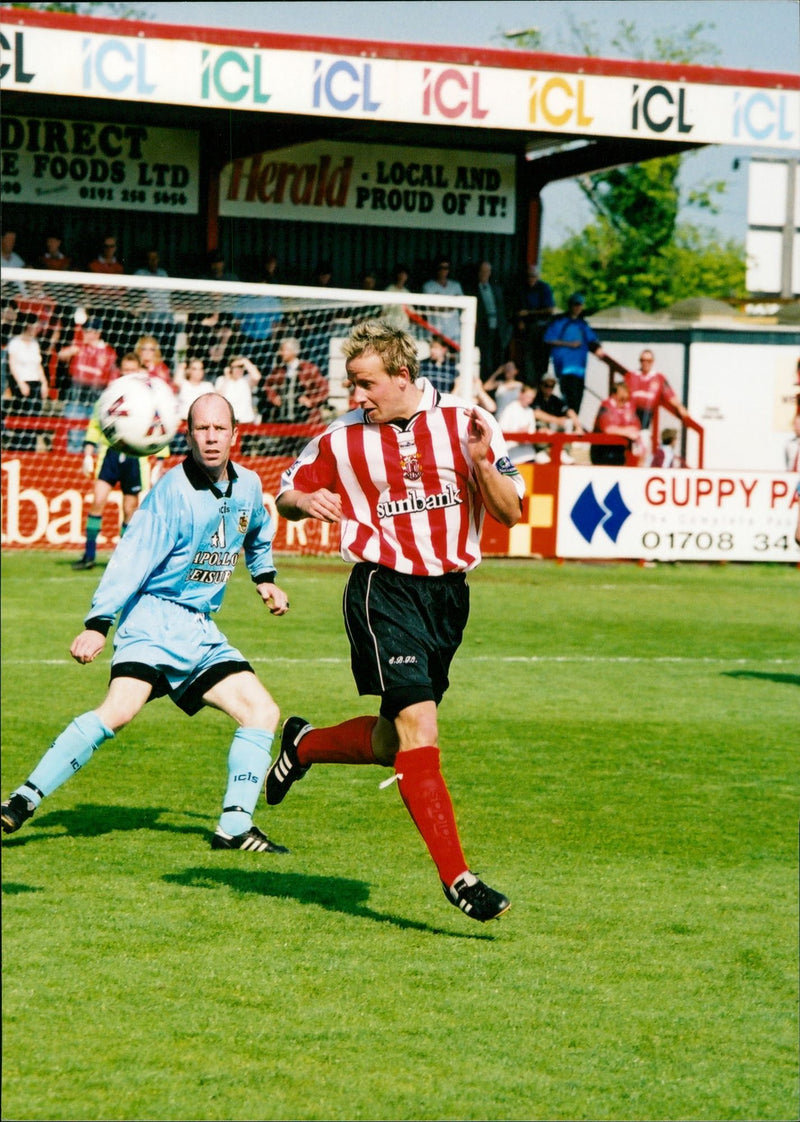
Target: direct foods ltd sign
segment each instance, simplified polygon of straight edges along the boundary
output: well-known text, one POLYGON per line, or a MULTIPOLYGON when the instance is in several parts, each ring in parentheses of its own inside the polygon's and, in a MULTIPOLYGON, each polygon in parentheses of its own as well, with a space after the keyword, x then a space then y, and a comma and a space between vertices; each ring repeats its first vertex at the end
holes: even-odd
POLYGON ((199 140, 197 132, 155 128, 117 122, 94 122, 5 115, 0 121, 3 198, 17 202, 75 207, 108 208, 194 214, 198 212, 199 140))

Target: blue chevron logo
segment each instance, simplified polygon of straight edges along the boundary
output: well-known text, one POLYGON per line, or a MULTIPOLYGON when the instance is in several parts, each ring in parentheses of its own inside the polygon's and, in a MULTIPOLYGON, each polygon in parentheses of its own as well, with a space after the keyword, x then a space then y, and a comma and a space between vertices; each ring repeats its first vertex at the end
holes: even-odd
POLYGON ((616 542, 623 525, 632 513, 622 497, 619 484, 615 483, 602 501, 598 501, 591 482, 585 488, 576 501, 570 513, 572 522, 586 542, 590 544, 597 529, 601 527, 612 542, 616 542))

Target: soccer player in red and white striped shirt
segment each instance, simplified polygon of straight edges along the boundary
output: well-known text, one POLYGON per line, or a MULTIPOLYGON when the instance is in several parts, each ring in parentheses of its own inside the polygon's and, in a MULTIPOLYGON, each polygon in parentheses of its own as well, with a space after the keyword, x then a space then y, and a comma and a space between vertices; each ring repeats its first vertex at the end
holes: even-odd
POLYGON ((284 475, 276 504, 282 516, 294 520, 310 517, 340 525, 342 557, 353 564, 343 608, 358 693, 380 695, 380 716, 360 716, 333 727, 313 728, 304 718, 292 717, 284 724, 281 751, 267 778, 267 801, 276 805, 313 763, 372 763, 394 768, 400 794, 436 865, 447 899, 470 917, 482 921, 494 918, 509 908, 508 898, 484 884, 470 870, 462 850, 450 797, 440 769, 436 708, 448 686, 448 670, 462 637, 470 606, 465 574, 480 562, 480 534, 485 510, 509 528, 519 520, 524 487, 493 417, 470 403, 438 391, 419 374, 413 337, 387 323, 371 321, 355 326, 344 348, 354 409, 333 422, 307 446, 284 475))

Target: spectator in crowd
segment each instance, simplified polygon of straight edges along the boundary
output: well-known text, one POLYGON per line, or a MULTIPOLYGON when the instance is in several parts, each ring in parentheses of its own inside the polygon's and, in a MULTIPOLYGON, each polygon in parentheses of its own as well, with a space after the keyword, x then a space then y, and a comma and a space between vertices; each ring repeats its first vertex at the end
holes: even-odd
MULTIPOLYGON (((641 453, 640 437, 641 433, 641 425, 630 397, 630 393, 627 383, 623 380, 618 380, 614 384, 610 395, 600 405, 594 425, 594 432, 625 437, 628 442, 628 448, 638 457, 641 453)), ((593 464, 620 466, 626 463, 626 447, 622 445, 610 445, 592 444, 590 448, 590 459, 593 464)))
POLYGON ((220 250, 216 250, 209 255, 207 263, 207 271, 205 275, 205 279, 228 282, 232 281, 234 282, 239 280, 238 275, 228 267, 225 256, 220 250))
POLYGON ((329 391, 328 383, 316 364, 300 359, 300 343, 296 337, 287 337, 280 341, 278 353, 279 363, 264 380, 262 399, 262 420, 267 420, 291 423, 319 423, 322 419, 322 406, 327 399, 329 391))
MULTIPOLYGON (((87 513, 83 556, 71 566, 76 571, 91 570, 95 567, 97 542, 101 530, 103 514, 112 490, 118 483, 122 494, 122 522, 119 537, 124 535, 142 496, 157 479, 163 467, 163 461, 171 453, 167 446, 154 457, 137 457, 128 455, 110 447, 101 430, 96 403, 87 428, 84 443, 83 474, 94 480, 92 501, 87 513)), ((120 376, 143 372, 137 356, 129 353, 119 362, 120 376)))
POLYGON ((165 382, 174 390, 175 386, 169 368, 163 359, 160 345, 155 336, 147 334, 140 337, 134 347, 134 353, 139 361, 145 373, 152 378, 158 378, 165 382))
POLYGON ((190 313, 187 325, 187 352, 193 356, 203 359, 207 377, 213 381, 223 374, 233 355, 241 352, 244 348, 238 324, 229 312, 212 311, 208 313, 190 313))
POLYGON ((554 375, 549 371, 544 374, 533 402, 541 427, 555 431, 569 431, 580 433, 584 431, 578 416, 556 392, 557 381, 554 375))
POLYGON ((519 371, 515 362, 508 360, 493 372, 483 385, 483 390, 494 398, 497 414, 500 415, 507 404, 517 398, 520 390, 524 384, 519 376, 519 371))
POLYGON ((240 354, 233 357, 224 374, 216 379, 214 389, 231 404, 237 423, 256 423, 259 418, 255 408, 254 395, 261 377, 260 371, 248 357, 240 354))
POLYGON ((515 343, 518 353, 516 357, 522 368, 524 380, 529 384, 537 385, 548 368, 550 359, 550 348, 544 341, 544 334, 555 310, 555 303, 551 287, 540 276, 538 266, 529 263, 526 270, 525 282, 519 295, 515 318, 515 343))
POLYGON ((89 262, 88 268, 92 273, 118 275, 124 273, 124 267, 122 262, 117 256, 118 243, 115 234, 106 234, 102 240, 98 256, 89 262))
POLYGON ((462 397, 474 405, 478 405, 488 413, 497 413, 497 407, 494 397, 489 397, 480 378, 470 379, 470 385, 466 388, 460 371, 450 391, 453 397, 462 397))
POLYGON ((793 418, 793 434, 787 442, 785 448, 785 459, 786 471, 794 473, 800 473, 800 412, 793 418))
POLYGON ((6 228, 2 233, 0 240, 0 263, 3 268, 20 268, 25 267, 25 261, 15 250, 16 241, 17 235, 15 230, 6 228))
MULTIPOLYGON (((148 288, 146 294, 146 301, 147 307, 141 310, 146 315, 147 310, 151 310, 156 313, 157 317, 164 317, 171 320, 171 309, 168 291, 158 288, 148 288)), ((143 265, 135 271, 135 276, 149 278, 168 278, 168 273, 160 264, 159 249, 151 248, 146 251, 143 265)))
MULTIPOLYGON (((91 316, 76 332, 74 341, 61 349, 58 354, 59 361, 69 361, 70 384, 67 391, 64 412, 65 417, 89 421, 96 402, 102 391, 118 373, 116 352, 103 338, 103 325, 99 317, 91 316)), ((79 454, 83 448, 85 426, 68 432, 68 451, 79 454)))
POLYGON ((475 341, 480 353, 480 376, 484 382, 505 358, 511 332, 507 314, 505 297, 501 286, 492 279, 492 264, 483 260, 478 267, 476 279, 472 292, 477 298, 476 336, 475 341))
POLYGON ((168 273, 160 264, 159 250, 155 248, 151 248, 146 251, 143 265, 135 271, 135 276, 150 277, 159 277, 164 278, 168 277, 168 273))
POLYGON ((332 263, 328 260, 322 260, 317 265, 309 282, 312 287, 331 287, 333 278, 333 268, 332 263))
MULTIPOLYGON (((430 295, 445 296, 463 296, 463 289, 460 282, 451 278, 451 264, 448 255, 439 255, 434 266, 434 275, 423 283, 423 292, 430 295)), ((458 312, 429 310, 425 316, 448 344, 460 346, 460 318, 458 312)))
MULTIPOLYGON (((557 383, 555 377, 550 371, 546 371, 541 380, 533 404, 539 429, 547 431, 566 431, 583 433, 583 427, 577 415, 555 391, 557 383)), ((561 463, 574 463, 570 447, 565 445, 561 451, 561 463)), ((547 448, 539 447, 537 453, 547 453, 547 448)), ((539 457, 539 463, 544 461, 539 457)))
POLYGON ((448 348, 438 339, 432 338, 430 342, 430 356, 420 364, 420 376, 424 377, 441 393, 452 393, 458 371, 448 348))
POLYGON ((259 283, 266 284, 270 284, 281 283, 278 266, 278 257, 273 251, 268 250, 264 256, 259 283))
POLYGON ((203 360, 198 357, 191 357, 186 361, 177 365, 175 375, 175 383, 177 390, 179 411, 181 419, 186 421, 191 404, 202 394, 214 391, 214 385, 206 376, 203 360))
POLYGON ((234 315, 241 337, 239 348, 260 368, 267 368, 272 362, 276 349, 274 338, 276 331, 282 320, 283 314, 281 300, 273 295, 248 295, 240 296, 236 303, 234 315))
POLYGON ((587 360, 591 351, 598 359, 606 356, 595 332, 584 318, 585 299, 582 294, 576 293, 569 297, 567 312, 555 318, 545 330, 544 341, 551 347, 554 370, 559 382, 562 394, 568 405, 575 413, 579 415, 584 391, 587 360))
POLYGON ((377 272, 369 269, 363 273, 359 281, 359 288, 366 291, 372 291, 377 289, 377 272))
MULTIPOLYGON (((35 315, 39 324, 39 333, 37 337, 46 374, 52 370, 55 375, 57 364, 57 350, 63 329, 63 312, 49 292, 46 285, 38 281, 26 281, 24 294, 20 293, 13 298, 13 305, 22 316, 28 313, 35 315)), ((58 391, 58 382, 56 376, 54 388, 58 391)))
POLYGON ((674 428, 664 428, 661 433, 661 438, 659 446, 650 458, 650 466, 658 468, 687 468, 686 462, 675 449, 678 435, 678 430, 674 428))
MULTIPOLYGON (((497 421, 505 437, 511 462, 515 464, 532 461, 537 458, 537 447, 532 443, 521 443, 508 438, 505 434, 534 433, 537 427, 536 416, 533 403, 536 392, 534 387, 522 384, 516 398, 509 401, 497 415, 497 421)), ((549 459, 545 452, 545 461, 549 459)))
MULTIPOLYGON (((381 318, 400 330, 407 330, 410 325, 410 320, 405 306, 401 304, 390 304, 383 307, 381 311, 381 318)), ((409 294, 408 282, 410 274, 407 266, 403 263, 397 263, 392 271, 393 281, 385 288, 386 292, 398 292, 409 294)))
MULTIPOLYGON (((6 357, 8 366, 6 400, 10 412, 17 415, 36 416, 41 415, 44 401, 47 397, 49 388, 43 365, 39 341, 40 325, 38 317, 33 312, 25 312, 16 321, 22 325, 21 332, 12 336, 8 344, 6 357)), ((34 431, 20 432, 9 438, 9 449, 34 451, 36 444, 36 435, 34 431)))
POLYGON ((631 396, 631 400, 639 418, 643 430, 650 430, 653 412, 656 405, 669 405, 684 422, 689 416, 688 410, 683 405, 664 374, 654 370, 654 353, 646 348, 639 357, 639 371, 627 371, 625 377, 631 396))
POLYGON ((65 271, 71 269, 71 258, 62 252, 62 239, 59 233, 52 231, 45 238, 45 251, 38 259, 38 268, 57 271, 65 271))

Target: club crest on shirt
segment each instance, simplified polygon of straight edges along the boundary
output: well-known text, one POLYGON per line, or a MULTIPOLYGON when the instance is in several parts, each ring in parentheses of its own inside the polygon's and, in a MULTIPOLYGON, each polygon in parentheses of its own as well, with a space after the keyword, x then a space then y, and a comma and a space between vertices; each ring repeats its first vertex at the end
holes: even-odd
POLYGON ((422 478, 422 472, 419 454, 415 452, 401 456, 401 468, 403 476, 407 481, 416 482, 422 478))
POLYGON ((249 515, 244 511, 239 513, 238 524, 238 531, 242 534, 246 533, 249 523, 249 515))

